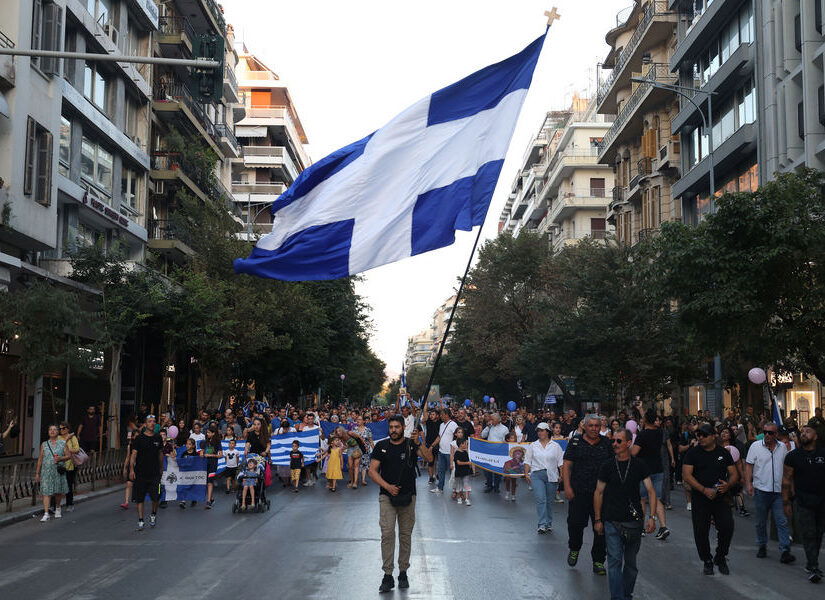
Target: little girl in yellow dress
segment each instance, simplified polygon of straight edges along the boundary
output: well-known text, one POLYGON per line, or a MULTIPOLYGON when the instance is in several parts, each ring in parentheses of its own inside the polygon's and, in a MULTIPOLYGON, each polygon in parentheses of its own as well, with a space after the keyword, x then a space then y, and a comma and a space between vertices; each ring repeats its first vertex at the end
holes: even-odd
POLYGON ((336 491, 337 481, 343 479, 342 466, 342 455, 343 445, 340 439, 336 439, 330 444, 329 457, 327 467, 326 476, 328 489, 332 492, 336 491))

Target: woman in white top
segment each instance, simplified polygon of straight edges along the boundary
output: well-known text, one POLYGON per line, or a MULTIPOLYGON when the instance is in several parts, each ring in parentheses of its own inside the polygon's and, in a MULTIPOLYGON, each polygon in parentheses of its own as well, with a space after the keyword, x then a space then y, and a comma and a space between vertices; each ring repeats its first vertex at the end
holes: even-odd
POLYGON ((524 430, 524 419, 523 415, 518 415, 515 420, 515 424, 513 430, 516 436, 516 441, 519 443, 526 442, 526 434, 524 430))
POLYGON ((550 440, 550 430, 548 425, 543 422, 537 425, 537 434, 539 439, 529 445, 524 467, 525 478, 532 487, 535 499, 538 519, 537 533, 542 534, 552 532, 552 508, 559 480, 559 471, 563 463, 563 450, 559 444, 550 440))

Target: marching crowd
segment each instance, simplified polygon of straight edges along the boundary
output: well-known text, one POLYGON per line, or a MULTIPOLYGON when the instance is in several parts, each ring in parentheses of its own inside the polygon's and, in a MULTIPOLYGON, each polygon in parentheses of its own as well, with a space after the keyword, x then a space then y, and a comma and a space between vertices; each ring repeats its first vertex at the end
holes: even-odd
MULTIPOLYGON (((788 565, 796 560, 791 550, 793 518, 805 553, 807 579, 816 584, 823 576, 817 560, 825 527, 825 421, 819 408, 807 424, 798 423, 794 412, 780 425, 748 408, 744 415, 730 411, 720 420, 705 412, 695 416, 660 415, 652 408, 644 412, 638 404, 612 415, 522 409, 498 412, 489 408, 432 406, 419 409, 413 402, 387 409, 325 405, 313 411, 290 406, 275 408, 258 401, 214 413, 204 410, 191 422, 164 414, 158 419, 143 407, 128 425, 123 510, 137 503, 139 529, 145 528, 144 498, 152 500, 149 525, 155 527, 160 501, 159 485, 164 457, 179 449, 207 458, 207 496, 204 508, 211 509, 221 487, 227 495, 242 487, 242 510, 255 504, 256 462, 239 461, 241 448, 245 457, 262 457, 261 473, 268 484, 276 480, 296 493, 301 486, 314 486, 323 475, 328 491, 336 493, 340 481, 355 491, 373 481, 379 485, 384 576, 380 591, 392 590, 396 526, 399 540, 399 587, 407 587, 415 502, 415 478, 426 470, 432 495, 445 494, 459 505, 472 506, 473 493, 500 494, 505 502, 530 499, 536 506, 538 535, 552 534, 554 505, 567 502, 568 566, 577 566, 586 527, 591 526, 594 533, 590 554, 594 574, 608 577, 611 598, 631 598, 638 569, 636 557, 643 535, 664 541, 672 534, 666 523, 672 497, 680 487, 692 520, 694 542, 706 574, 731 572, 727 559, 735 524, 733 510, 742 518, 753 516, 757 558, 768 557, 768 514, 772 518, 778 537, 779 560, 788 565), (320 452, 312 462, 293 444, 288 466, 270 466, 270 435, 318 429, 320 452), (481 468, 470 458, 469 438, 523 444, 502 469, 509 477, 481 468), (389 438, 375 443, 369 423, 388 420, 389 438), (717 546, 712 553, 709 538, 710 527, 716 528, 717 546), (218 460, 225 460, 224 483, 219 484, 218 460), (475 491, 474 478, 483 473, 485 483, 475 491), (334 423, 334 429, 319 427, 322 422, 334 423)), ((92 406, 76 436, 67 422, 50 428, 36 467, 45 506, 41 521, 61 517, 61 501, 71 511, 73 485, 72 468, 87 451, 99 425, 92 406)), ((182 510, 197 503, 178 502, 182 510)))

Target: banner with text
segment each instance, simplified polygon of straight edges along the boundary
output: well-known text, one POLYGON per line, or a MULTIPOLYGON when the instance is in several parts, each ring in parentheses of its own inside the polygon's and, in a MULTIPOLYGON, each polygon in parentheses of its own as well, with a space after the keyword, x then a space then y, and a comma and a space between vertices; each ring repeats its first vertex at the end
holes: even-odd
MULTIPOLYGON (((523 477, 524 465, 527 454, 528 443, 492 442, 472 436, 469 441, 469 453, 470 461, 479 468, 507 477, 523 477)), ((567 444, 567 440, 558 440, 557 442, 565 451, 567 444)))
POLYGON ((207 471, 207 459, 199 456, 183 456, 182 454, 185 448, 178 448, 176 458, 168 457, 164 458, 164 471, 161 478, 161 500, 168 501, 205 501, 206 497, 207 471))

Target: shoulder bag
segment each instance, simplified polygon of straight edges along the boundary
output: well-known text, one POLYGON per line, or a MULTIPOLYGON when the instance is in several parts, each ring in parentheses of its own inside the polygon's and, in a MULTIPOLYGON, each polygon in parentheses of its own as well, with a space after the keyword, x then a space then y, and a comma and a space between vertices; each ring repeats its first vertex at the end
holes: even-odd
MULTIPOLYGON (((67 471, 66 467, 62 462, 58 462, 56 465, 57 474, 61 475, 65 475, 67 471)), ((45 442, 51 453, 53 458, 56 458, 49 441, 45 442)))
MULTIPOLYGON (((402 494, 400 493, 394 496, 389 496, 391 505, 395 507, 404 507, 411 504, 413 495, 411 492, 402 494)), ((404 458, 399 475, 398 482, 395 484, 400 488, 404 473, 405 468, 408 466, 409 460, 409 454, 411 451, 411 445, 409 440, 405 440, 407 451, 404 458)))

